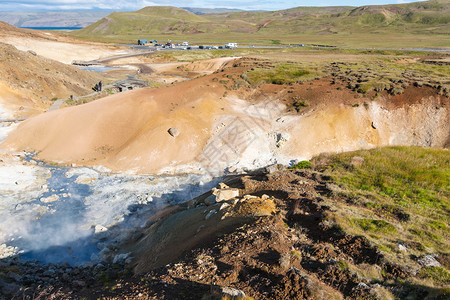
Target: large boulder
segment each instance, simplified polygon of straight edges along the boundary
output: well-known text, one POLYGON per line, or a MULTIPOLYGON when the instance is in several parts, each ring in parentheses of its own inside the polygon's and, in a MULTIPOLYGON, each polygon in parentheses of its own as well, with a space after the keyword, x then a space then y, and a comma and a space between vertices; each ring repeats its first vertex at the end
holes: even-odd
POLYGON ((226 188, 224 189, 215 189, 213 192, 213 193, 216 197, 216 202, 220 202, 230 200, 239 197, 239 189, 233 188, 226 188))
POLYGON ((179 135, 179 132, 177 128, 173 127, 169 129, 168 132, 171 136, 176 137, 179 135))

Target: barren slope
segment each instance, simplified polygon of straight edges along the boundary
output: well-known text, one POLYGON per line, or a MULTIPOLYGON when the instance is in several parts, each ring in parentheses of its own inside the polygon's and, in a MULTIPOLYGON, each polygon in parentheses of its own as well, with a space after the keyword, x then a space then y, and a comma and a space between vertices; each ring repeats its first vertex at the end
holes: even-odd
POLYGON ((56 98, 66 98, 72 95, 82 95, 90 93, 94 84, 105 77, 98 73, 84 71, 35 54, 31 52, 26 52, 18 50, 14 47, 0 42, 0 85, 2 88, 0 94, 0 104, 22 117, 34 114, 38 111, 46 110, 52 103, 51 99, 56 98))
POLYGON ((202 86, 192 86, 188 84, 181 84, 175 87, 152 90, 144 89, 115 95, 80 106, 68 108, 44 114, 20 124, 24 135, 18 133, 11 136, 11 146, 40 151, 41 159, 52 159, 63 162, 88 163, 102 163, 111 168, 124 170, 137 168, 141 171, 156 171, 175 162, 178 164, 191 162, 201 150, 209 137, 215 111, 219 112, 218 94, 211 89, 207 92, 202 92, 202 86), (182 133, 176 139, 167 132, 170 127, 175 127, 182 133))
POLYGON ((53 33, 26 29, 17 28, 6 23, 0 21, 0 38, 3 43, 10 44, 23 51, 31 50, 44 57, 68 64, 75 60, 92 60, 110 56, 114 54, 122 53, 124 50, 113 46, 107 46, 103 44, 91 42, 84 42, 70 38, 61 36, 53 33))
POLYGON ((148 173, 172 172, 176 169, 196 172, 202 167, 212 171, 221 171, 231 166, 255 168, 276 162, 288 164, 292 159, 308 159, 317 153, 343 151, 387 145, 413 145, 441 147, 446 144, 450 132, 448 102, 448 97, 438 95, 435 88, 409 86, 403 94, 393 96, 381 91, 376 101, 366 97, 360 98, 342 85, 333 85, 334 79, 328 78, 290 86, 268 84, 253 88, 237 81, 241 73, 255 62, 243 59, 213 74, 160 89, 143 89, 110 96, 88 104, 47 113, 26 121, 2 144, 3 148, 39 152, 38 158, 68 164, 103 165, 114 170, 148 173), (309 98, 307 107, 298 114, 293 111, 291 102, 309 98), (167 131, 174 126, 180 134, 176 137, 171 136, 167 131))

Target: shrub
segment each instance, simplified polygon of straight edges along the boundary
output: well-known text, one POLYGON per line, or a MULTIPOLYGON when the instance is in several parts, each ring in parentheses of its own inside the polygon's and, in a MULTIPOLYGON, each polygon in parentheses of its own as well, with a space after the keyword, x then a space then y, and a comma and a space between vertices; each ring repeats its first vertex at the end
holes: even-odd
POLYGON ((300 169, 311 168, 311 162, 309 161, 300 161, 300 162, 290 168, 291 169, 300 169))

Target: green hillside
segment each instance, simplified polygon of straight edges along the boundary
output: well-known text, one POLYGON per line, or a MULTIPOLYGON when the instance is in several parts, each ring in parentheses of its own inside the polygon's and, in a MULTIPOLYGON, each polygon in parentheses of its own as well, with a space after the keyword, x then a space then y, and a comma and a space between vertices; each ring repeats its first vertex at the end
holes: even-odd
POLYGON ((181 8, 157 6, 158 7, 146 7, 135 12, 114 12, 106 17, 89 26, 77 31, 76 35, 88 37, 96 37, 100 35, 108 38, 112 38, 124 36, 140 36, 143 34, 160 34, 165 32, 172 33, 170 32, 183 33, 195 33, 197 29, 203 23, 209 23, 210 21, 181 8))
POLYGON ((183 40, 194 40, 200 42, 216 42, 220 43, 232 40, 242 43, 260 44, 275 43, 318 43, 339 46, 378 47, 450 47, 450 0, 432 0, 430 1, 394 5, 351 7, 298 7, 286 10, 253 12, 245 11, 197 15, 181 8, 169 7, 147 7, 135 12, 115 12, 95 23, 72 34, 81 38, 115 42, 131 41, 140 38, 183 40))

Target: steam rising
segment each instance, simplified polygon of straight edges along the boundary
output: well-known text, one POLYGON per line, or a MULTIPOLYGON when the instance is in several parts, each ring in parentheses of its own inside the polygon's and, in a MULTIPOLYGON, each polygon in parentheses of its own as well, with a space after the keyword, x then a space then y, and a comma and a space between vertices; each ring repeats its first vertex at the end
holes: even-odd
POLYGON ((147 176, 132 176, 112 174, 89 168, 73 168, 59 167, 15 161, 15 164, 0 165, 0 246, 0 258, 22 253, 24 259, 36 259, 44 263, 56 263, 67 262, 74 265, 81 264, 97 259, 109 251, 109 245, 121 241, 146 224, 149 216, 166 205, 185 201, 210 189, 216 182, 205 184, 195 184, 199 182, 212 181, 205 175, 147 176))

